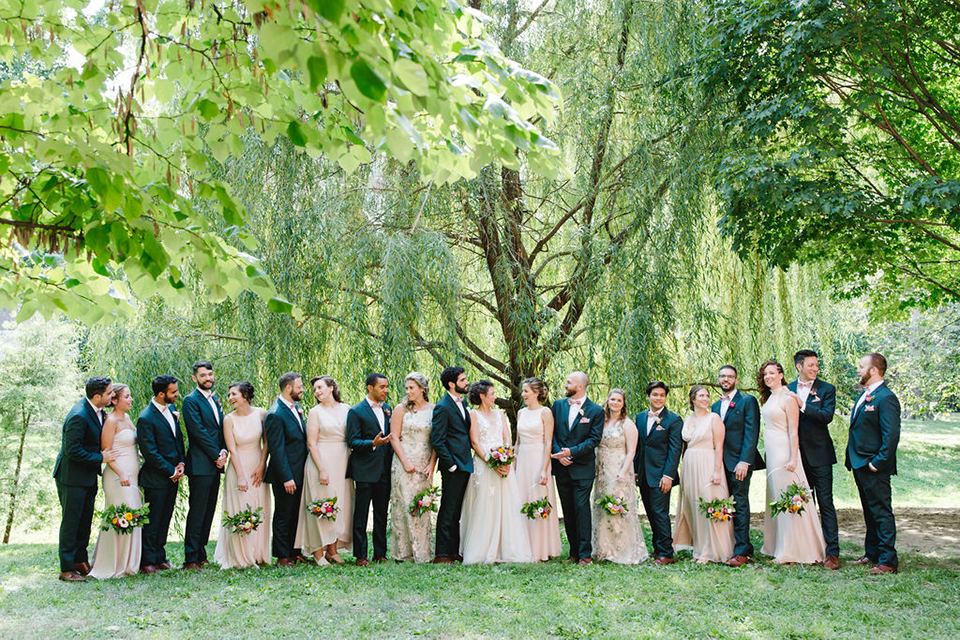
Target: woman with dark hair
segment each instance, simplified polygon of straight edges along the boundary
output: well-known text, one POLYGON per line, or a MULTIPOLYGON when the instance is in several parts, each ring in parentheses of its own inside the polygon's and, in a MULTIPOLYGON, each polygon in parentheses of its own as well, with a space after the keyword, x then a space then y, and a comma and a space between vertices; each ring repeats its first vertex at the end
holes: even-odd
POLYGON ((260 524, 256 530, 246 534, 233 534, 225 527, 221 526, 213 560, 224 569, 246 567, 269 563, 270 553, 269 535, 270 495, 264 479, 267 455, 267 447, 263 427, 263 422, 266 410, 251 405, 255 392, 253 385, 248 382, 237 382, 230 385, 228 392, 228 401, 234 410, 224 418, 223 424, 225 443, 231 459, 226 471, 221 502, 222 510, 231 515, 250 509, 255 511, 262 507, 260 524))
POLYGON ((554 421, 551 409, 547 405, 547 388, 539 378, 533 377, 522 381, 521 396, 526 406, 519 411, 517 417, 517 459, 515 468, 521 503, 525 504, 546 498, 552 507, 548 518, 525 518, 534 560, 543 561, 561 554, 561 543, 559 531, 558 504, 555 486, 551 471, 551 447, 553 436, 554 421))
POLYGON ((517 474, 513 473, 510 465, 489 465, 492 451, 501 447, 509 447, 511 441, 509 425, 503 412, 495 408, 496 396, 493 384, 485 379, 470 386, 469 401, 479 407, 471 411, 470 438, 475 457, 474 468, 464 499, 462 522, 462 552, 464 564, 491 563, 524 563, 533 562, 517 481, 517 474))
POLYGON ((698 563, 725 562, 732 556, 734 547, 733 522, 732 518, 726 520, 708 519, 699 509, 699 498, 709 501, 729 498, 723 463, 724 424, 718 415, 711 412, 710 394, 706 387, 696 385, 690 390, 689 401, 692 412, 685 420, 682 430, 682 438, 687 444, 680 471, 681 497, 679 505, 674 545, 676 549, 691 549, 693 559, 698 563))
MULTIPOLYGON (((116 456, 103 468, 103 485, 105 506, 118 506, 123 504, 134 509, 141 507, 141 497, 138 481, 140 463, 136 443, 136 429, 127 414, 133 401, 128 386, 123 384, 113 384, 113 410, 105 420, 101 434, 101 450, 112 450, 116 456)), ((138 574, 140 566, 142 531, 139 527, 130 532, 122 534, 112 530, 99 532, 89 576, 99 579, 119 577, 138 574)))
POLYGON ((429 402, 429 380, 420 372, 411 372, 404 378, 406 401, 395 408, 391 417, 390 431, 394 436, 391 443, 395 453, 391 470, 391 547, 393 559, 400 561, 429 562, 431 557, 431 519, 430 512, 417 516, 412 515, 408 508, 416 495, 431 488, 437 456, 432 447, 430 439, 434 405, 429 402))
POLYGON ((637 497, 633 464, 638 440, 638 429, 633 420, 628 417, 625 392, 621 389, 615 388, 610 390, 604 405, 605 421, 601 441, 596 450, 596 479, 594 485, 593 524, 593 560, 604 560, 619 564, 637 564, 646 559, 648 555, 637 512, 637 497), (595 502, 598 498, 607 495, 622 500, 628 511, 624 514, 614 515, 595 502))
POLYGON ((353 481, 345 477, 350 452, 346 440, 346 417, 350 407, 342 401, 337 383, 330 375, 315 376, 311 381, 317 403, 310 411, 306 423, 306 434, 309 455, 305 465, 301 508, 295 544, 306 554, 312 554, 318 565, 345 564, 337 549, 352 546, 353 481), (321 518, 307 512, 307 505, 319 499, 324 500, 337 497, 336 505, 340 510, 335 519, 321 518))
MULTIPOLYGON (((785 383, 783 367, 777 362, 772 360, 762 364, 757 374, 757 385, 760 391, 761 413, 764 423, 764 442, 767 466, 767 504, 780 498, 783 491, 793 484, 809 488, 800 455, 798 430, 799 416, 799 403, 795 395, 790 393, 785 383)), ((769 506, 764 512, 764 542, 761 553, 772 556, 775 563, 790 563, 813 564, 823 562, 825 553, 825 543, 820 522, 812 502, 806 506, 801 513, 782 513, 772 517, 769 506)))

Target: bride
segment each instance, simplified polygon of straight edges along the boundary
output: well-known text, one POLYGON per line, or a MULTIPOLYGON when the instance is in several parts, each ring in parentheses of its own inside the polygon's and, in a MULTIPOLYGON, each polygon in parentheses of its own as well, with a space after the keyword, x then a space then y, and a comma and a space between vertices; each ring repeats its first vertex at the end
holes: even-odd
POLYGON ((464 564, 493 563, 524 563, 533 562, 527 527, 521 509, 522 505, 516 476, 511 466, 489 467, 490 450, 500 446, 510 446, 510 430, 503 412, 495 409, 496 395, 491 381, 481 380, 470 386, 469 403, 480 406, 471 412, 470 438, 477 460, 465 495, 461 525, 462 555, 464 564))

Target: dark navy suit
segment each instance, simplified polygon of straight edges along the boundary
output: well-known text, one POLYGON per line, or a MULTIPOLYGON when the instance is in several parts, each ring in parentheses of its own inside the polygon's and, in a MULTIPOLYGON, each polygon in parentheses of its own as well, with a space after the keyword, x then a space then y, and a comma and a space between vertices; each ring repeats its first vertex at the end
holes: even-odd
POLYGON ((673 545, 669 512, 670 502, 670 492, 664 493, 658 488, 663 477, 670 477, 674 486, 679 485, 678 468, 682 446, 681 434, 683 422, 680 416, 663 407, 659 415, 660 424, 654 423, 653 428, 647 433, 649 410, 637 414, 636 423, 639 433, 637 450, 634 461, 636 480, 651 529, 655 556, 673 558, 673 545))
POLYGON ((373 506, 373 558, 385 558, 387 551, 386 535, 393 450, 389 443, 374 447, 373 442, 377 435, 387 436, 390 432, 391 407, 386 404, 382 405, 384 423, 382 430, 375 412, 366 398, 348 410, 346 425, 346 439, 351 450, 346 475, 355 482, 353 521, 354 555, 356 559, 365 559, 368 553, 367 526, 371 502, 373 506))

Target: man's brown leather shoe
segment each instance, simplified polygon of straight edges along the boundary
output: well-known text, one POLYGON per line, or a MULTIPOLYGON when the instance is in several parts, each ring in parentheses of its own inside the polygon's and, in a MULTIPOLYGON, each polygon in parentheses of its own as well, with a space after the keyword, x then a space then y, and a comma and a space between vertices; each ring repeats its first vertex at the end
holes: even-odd
POLYGON ((184 563, 182 567, 183 570, 189 570, 200 571, 201 568, 199 564, 194 562, 184 563))
POLYGON ((578 562, 578 558, 572 557, 568 557, 564 559, 564 563, 569 564, 577 564, 578 562))
POLYGON ((674 558, 668 557, 658 557, 653 563, 654 565, 659 566, 664 566, 672 564, 676 562, 674 558))
POLYGON ((312 563, 316 562, 312 558, 308 558, 302 554, 299 554, 293 558, 292 558, 296 564, 312 563))
POLYGON ((87 562, 82 562, 80 563, 75 563, 75 571, 81 575, 85 576, 89 574, 91 570, 91 565, 87 562))
POLYGON ((165 561, 157 565, 157 569, 161 571, 164 571, 172 569, 172 565, 168 562, 165 561))
POLYGON ((453 556, 453 560, 456 562, 461 563, 463 562, 463 556, 459 554, 457 554, 453 556))
POLYGON ((372 561, 374 563, 381 564, 379 563, 384 563, 388 560, 384 557, 374 557, 372 561))
POLYGON ((294 559, 288 558, 281 558, 277 561, 277 565, 285 567, 289 567, 295 565, 294 559))
POLYGON ((890 573, 897 573, 899 569, 887 565, 879 564, 871 569, 867 572, 872 575, 878 575, 890 573))
POLYGON ((454 560, 452 558, 444 556, 439 556, 434 558, 433 563, 436 564, 453 564, 454 560))
POLYGON ((86 578, 78 573, 77 571, 68 571, 64 572, 59 572, 59 580, 69 582, 85 582, 86 578))
POLYGON ((590 558, 583 558, 578 561, 578 565, 581 566, 586 566, 592 564, 592 559, 590 558))
POLYGON ((865 555, 853 563, 855 565, 874 565, 877 563, 865 555))
POLYGON ((823 565, 826 569, 834 571, 838 570, 840 567, 838 556, 826 555, 823 565))
POLYGON ((199 563, 199 566, 202 568, 207 566, 211 563, 209 561, 205 559, 199 563))
POLYGON ((145 574, 153 574, 157 573, 158 569, 155 565, 145 565, 140 568, 140 573, 145 574))
POLYGON ((741 555, 736 555, 726 562, 727 566, 734 567, 740 567, 746 565, 749 561, 749 557, 741 555))
POLYGON ((370 561, 366 558, 361 558, 356 560, 356 565, 359 567, 369 567, 370 565, 370 561))

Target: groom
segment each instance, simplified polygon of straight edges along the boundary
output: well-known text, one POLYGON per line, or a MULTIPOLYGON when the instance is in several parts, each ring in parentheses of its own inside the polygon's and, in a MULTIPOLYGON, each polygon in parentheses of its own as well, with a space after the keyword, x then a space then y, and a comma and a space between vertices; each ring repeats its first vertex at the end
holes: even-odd
POLYGON ((355 484, 353 519, 354 554, 357 566, 369 567, 368 552, 367 527, 371 501, 373 505, 373 561, 378 563, 386 561, 387 543, 387 518, 391 487, 391 465, 393 457, 392 438, 390 432, 391 407, 384 402, 387 396, 388 380, 383 374, 371 373, 366 379, 367 396, 361 402, 349 409, 346 420, 346 439, 351 452, 345 476, 353 479, 355 484))
POLYGON ((101 433, 104 420, 104 409, 111 404, 114 395, 111 378, 97 376, 87 380, 85 386, 85 397, 72 407, 63 424, 61 448, 57 458, 53 476, 56 480, 57 493, 61 506, 61 522, 59 537, 60 580, 71 582, 83 582, 90 569, 87 553, 101 464, 113 460, 112 451, 101 452, 101 433))
POLYGON ((735 502, 734 527, 735 544, 733 557, 727 562, 727 566, 738 567, 747 564, 754 551, 749 538, 750 513, 749 498, 749 486, 753 471, 765 467, 757 448, 760 430, 760 409, 756 397, 737 391, 738 375, 736 368, 731 365, 725 365, 718 371, 718 383, 723 393, 722 397, 712 406, 712 412, 720 415, 725 427, 723 451, 723 461, 729 491, 735 502))
POLYGON ((870 353, 860 359, 858 373, 863 391, 855 406, 851 416, 845 466, 852 471, 860 496, 866 526, 865 555, 857 561, 856 565, 877 564, 868 572, 876 575, 898 572, 898 556, 895 548, 896 527, 891 498, 891 476, 897 474, 896 453, 900 435, 900 402, 884 380, 888 361, 879 353, 870 353))
POLYGON ((442 498, 437 520, 435 558, 434 563, 443 564, 462 560, 460 549, 460 525, 462 506, 467 486, 473 470, 473 463, 469 433, 471 421, 469 411, 462 396, 468 392, 468 383, 463 367, 447 367, 441 373, 440 380, 447 393, 436 403, 432 418, 431 443, 438 456, 442 479, 442 498))
POLYGON ((570 548, 568 562, 576 562, 580 565, 591 564, 592 546, 592 528, 590 495, 595 476, 595 451, 601 439, 605 417, 604 410, 585 396, 590 381, 584 372, 572 372, 565 381, 566 398, 555 400, 552 410, 555 425, 552 446, 553 470, 564 515, 564 524, 570 548))

